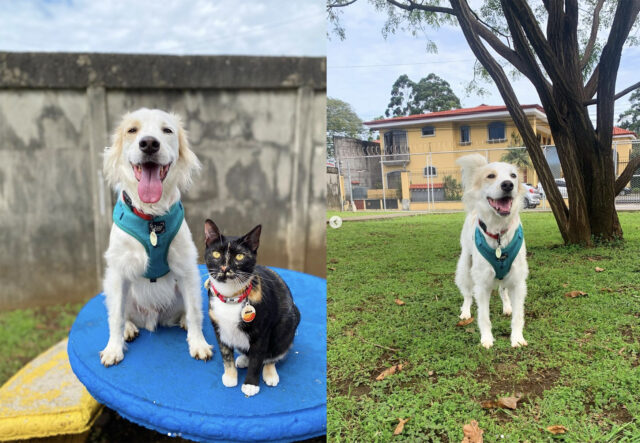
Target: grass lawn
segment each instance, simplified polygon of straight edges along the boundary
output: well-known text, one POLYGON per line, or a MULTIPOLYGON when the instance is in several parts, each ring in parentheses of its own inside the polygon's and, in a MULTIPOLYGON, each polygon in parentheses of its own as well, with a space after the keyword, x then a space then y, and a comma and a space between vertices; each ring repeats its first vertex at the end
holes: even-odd
POLYGON ((327 220, 331 218, 332 216, 336 215, 342 218, 356 217, 374 215, 387 214, 406 213, 406 211, 396 210, 398 211, 380 211, 382 210, 374 211, 355 211, 357 212, 349 211, 332 211, 328 210, 326 213, 327 220))
POLYGON ((29 309, 22 309, 0 312, 0 356, 0 385, 4 384, 11 376, 32 359, 51 346, 66 337, 71 326, 83 303, 77 303, 29 309))
POLYGON ((340 229, 328 229, 328 438, 333 441, 389 441, 399 418, 410 419, 397 439, 412 441, 462 441, 462 426, 476 419, 484 432, 485 442, 560 441, 580 442, 603 441, 640 441, 640 213, 620 213, 626 240, 610 247, 584 248, 563 246, 552 213, 525 213, 523 219, 530 270, 524 334, 530 346, 516 349, 510 348, 510 318, 502 316, 499 296, 492 297, 491 314, 495 344, 489 351, 480 346, 476 321, 467 326, 456 326, 462 300, 453 280, 460 247, 458 238, 465 214, 457 213, 360 222, 345 222, 340 229), (480 402, 522 393, 516 409, 483 409, 480 402), (374 379, 383 369, 404 362, 405 369, 378 382, 374 379), (554 436, 545 429, 552 425, 564 425, 566 434, 554 436), (564 294, 577 289, 589 295, 568 299, 564 294), (401 306, 393 302, 397 297, 406 303, 401 306), (595 272, 595 267, 605 268, 603 272, 595 272))

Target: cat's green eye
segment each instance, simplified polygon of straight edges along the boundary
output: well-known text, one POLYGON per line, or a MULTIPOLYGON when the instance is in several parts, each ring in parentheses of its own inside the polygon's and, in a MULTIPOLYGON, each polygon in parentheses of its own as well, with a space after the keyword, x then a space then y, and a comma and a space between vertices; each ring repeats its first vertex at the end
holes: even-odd
POLYGON ((243 260, 244 256, 244 254, 237 254, 235 258, 236 258, 237 261, 239 261, 243 260))
POLYGON ((215 250, 212 254, 213 258, 216 259, 220 258, 221 256, 220 252, 216 251, 215 250))

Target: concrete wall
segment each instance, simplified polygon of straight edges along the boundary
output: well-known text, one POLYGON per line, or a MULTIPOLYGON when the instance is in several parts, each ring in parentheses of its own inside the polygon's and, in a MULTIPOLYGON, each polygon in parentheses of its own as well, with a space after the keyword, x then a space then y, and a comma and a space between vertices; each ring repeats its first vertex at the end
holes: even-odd
POLYGON ((335 167, 326 167, 326 186, 327 184, 326 195, 327 209, 336 210, 341 210, 341 202, 340 189, 338 169, 335 167))
POLYGON ((263 226, 259 262, 325 276, 325 59, 315 58, 221 57, 79 54, 0 53, 0 309, 86 299, 100 291, 114 196, 102 180, 102 152, 122 114, 146 105, 179 113, 183 117, 193 148, 205 167, 183 200, 189 225, 201 250, 203 242, 202 223, 208 216, 229 233, 243 233, 260 222, 263 226))

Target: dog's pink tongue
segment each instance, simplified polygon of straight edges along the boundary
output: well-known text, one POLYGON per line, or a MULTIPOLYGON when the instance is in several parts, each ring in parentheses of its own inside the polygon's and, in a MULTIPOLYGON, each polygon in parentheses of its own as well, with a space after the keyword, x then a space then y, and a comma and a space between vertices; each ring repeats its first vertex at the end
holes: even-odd
POLYGON ((501 212, 509 212, 511 208, 512 200, 510 199, 498 199, 500 200, 495 200, 495 203, 498 208, 501 212))
POLYGON ((142 202, 147 203, 154 203, 160 200, 162 193, 162 182, 160 178, 160 172, 161 168, 160 165, 153 163, 146 163, 142 165, 142 174, 138 186, 138 195, 142 202))

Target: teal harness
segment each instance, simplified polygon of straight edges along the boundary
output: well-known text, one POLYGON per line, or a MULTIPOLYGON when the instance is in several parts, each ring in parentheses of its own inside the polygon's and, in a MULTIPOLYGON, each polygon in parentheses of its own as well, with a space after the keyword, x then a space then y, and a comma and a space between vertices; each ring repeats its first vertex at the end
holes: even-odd
POLYGON ((166 214, 147 219, 135 213, 129 197, 123 191, 123 199, 119 199, 113 210, 113 221, 118 227, 132 236, 144 246, 149 260, 144 277, 153 282, 167 274, 170 270, 167 259, 169 247, 180 227, 184 218, 184 210, 180 201, 174 204, 166 214))
POLYGON ((478 250, 481 254, 492 266, 496 274, 495 278, 502 280, 508 273, 523 243, 524 239, 522 226, 519 225, 510 243, 505 248, 501 248, 501 255, 499 259, 496 255, 496 249, 492 248, 488 245, 487 241, 480 228, 481 227, 477 227, 475 233, 475 243, 478 250))

